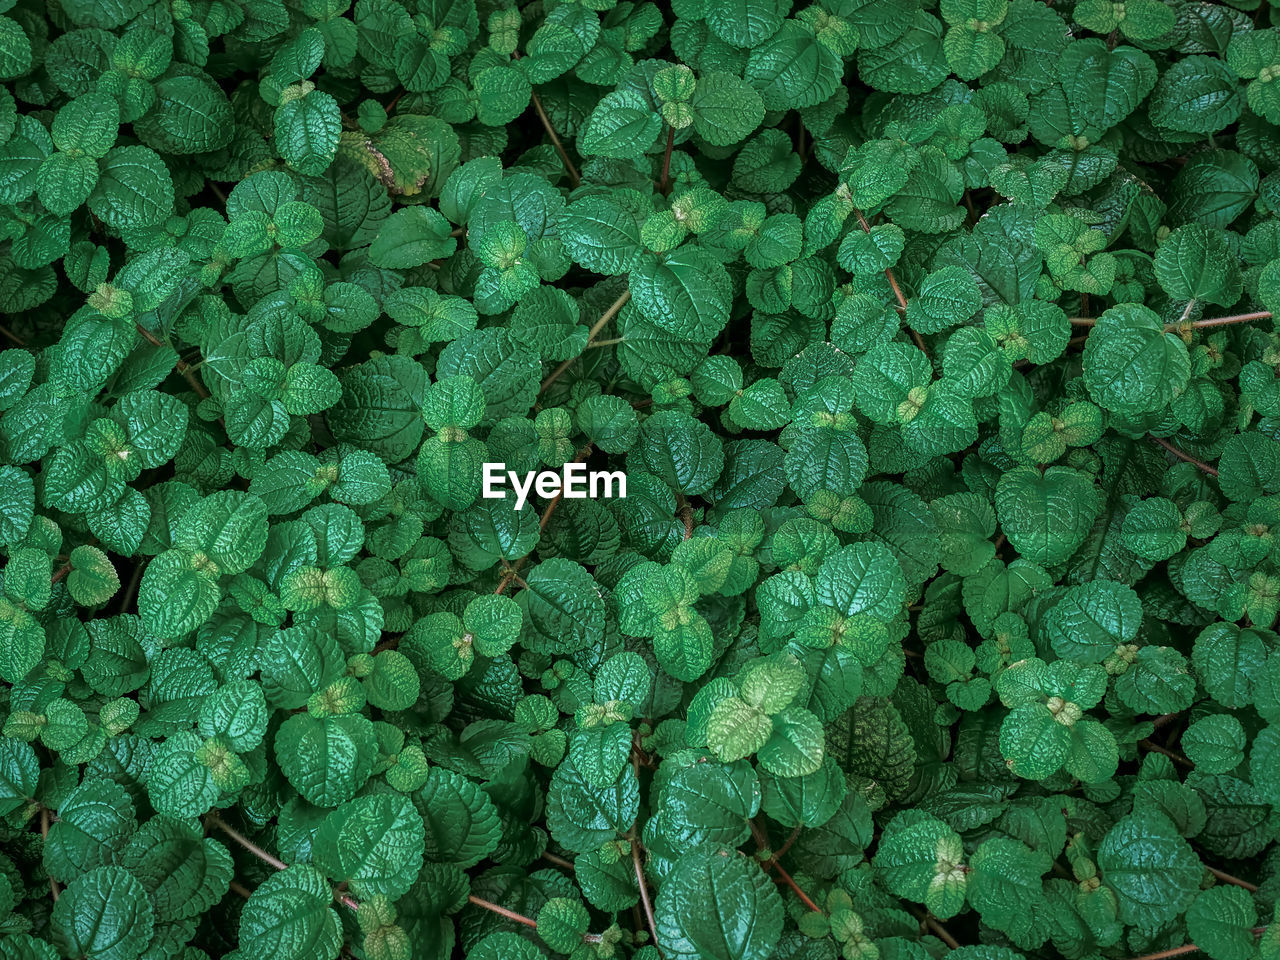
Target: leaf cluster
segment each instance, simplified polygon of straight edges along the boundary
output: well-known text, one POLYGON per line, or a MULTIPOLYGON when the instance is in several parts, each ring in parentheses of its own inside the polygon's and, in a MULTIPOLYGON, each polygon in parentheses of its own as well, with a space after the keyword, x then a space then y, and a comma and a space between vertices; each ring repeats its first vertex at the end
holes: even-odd
POLYGON ((0 960, 542 960, 1117 960, 1203 951, 1212 960, 1280 958, 1280 751, 1280 17, 1260 0, 816 0, 543 0, 0 0, 0 860, 0 960), (574 465, 625 472, 626 498, 483 497, 485 463, 522 474, 574 465))

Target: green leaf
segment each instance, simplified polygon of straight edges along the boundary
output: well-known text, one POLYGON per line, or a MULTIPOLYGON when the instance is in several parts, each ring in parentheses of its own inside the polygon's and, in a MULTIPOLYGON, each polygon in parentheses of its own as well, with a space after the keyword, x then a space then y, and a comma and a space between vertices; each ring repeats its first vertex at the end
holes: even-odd
POLYGON ((996 512, 1002 528, 1012 545, 1027 559, 1040 564, 1056 564, 1068 559, 1084 541, 1100 509, 1097 490, 1087 475, 1070 467, 1050 466, 1043 473, 1031 467, 1018 467, 1004 474, 998 482, 995 493, 996 512))
POLYGON ((1217 886, 1202 892, 1187 910, 1187 922, 1188 934, 1205 953, 1214 960, 1244 960, 1255 954, 1255 938, 1252 931, 1258 920, 1256 907, 1247 892, 1241 888, 1229 886, 1217 886))
POLYGON ((313 842, 313 861, 333 882, 347 882, 354 896, 363 900, 375 895, 384 895, 394 899, 409 891, 421 866, 421 851, 425 835, 422 818, 407 798, 386 794, 356 798, 331 812, 321 824, 313 842))
POLYGON ((767 878, 758 865, 733 849, 713 844, 694 849, 677 860, 660 888, 654 906, 658 941, 667 957, 706 960, 762 960, 772 954, 783 927, 783 902, 772 881, 767 878))
POLYGON ((54 904, 50 922, 54 943, 65 956, 83 957, 87 960, 134 960, 142 955, 152 938, 155 921, 151 903, 142 884, 122 867, 106 865, 89 871, 70 883, 54 904))
POLYGON ((1150 809, 1124 817, 1108 830, 1098 848, 1097 861, 1102 881, 1116 894, 1120 920, 1146 930, 1153 930, 1186 910, 1196 896, 1203 870, 1199 860, 1190 846, 1164 814, 1150 809))
POLYGON ((309 865, 292 865, 273 874, 255 888, 241 912, 239 930, 242 955, 249 960, 280 958, 287 960, 321 960, 335 955, 341 947, 342 937, 338 917, 333 907, 332 889, 319 870, 309 865))
POLYGON ((925 905, 936 916, 944 920, 956 915, 963 906, 968 880, 963 845, 958 834, 939 819, 920 811, 903 811, 887 824, 878 846, 874 862, 877 869, 882 871, 889 889, 897 895, 925 905))
POLYGON ((336 100, 328 93, 312 90, 285 101, 277 108, 274 124, 275 139, 281 154, 290 167, 307 176, 318 176, 327 169, 336 154, 341 130, 340 109, 336 100))

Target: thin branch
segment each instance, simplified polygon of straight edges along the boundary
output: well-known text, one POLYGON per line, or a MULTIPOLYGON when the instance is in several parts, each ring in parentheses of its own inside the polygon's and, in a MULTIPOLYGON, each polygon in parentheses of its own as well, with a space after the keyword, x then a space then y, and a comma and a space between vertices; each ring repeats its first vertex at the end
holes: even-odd
POLYGON ((1262 319, 1269 319, 1273 314, 1269 311, 1256 311, 1256 312, 1204 319, 1191 322, 1190 326, 1194 328, 1200 328, 1221 326, 1247 322, 1262 319))
POLYGON ((683 539, 687 540, 691 539, 694 527, 694 523, 691 506, 685 496, 681 493, 677 493, 678 506, 677 515, 682 519, 684 527, 684 532, 683 539))
MULTIPOLYGON (((776 856, 772 855, 762 863, 762 869, 766 872, 773 870, 778 876, 799 898, 811 911, 819 913, 823 912, 814 902, 799 886, 786 870, 777 861, 776 856)), ((771 845, 766 831, 753 819, 748 821, 749 828, 761 852, 769 849, 771 845)))
POLYGON ((1152 440, 1179 459, 1191 464, 1207 474, 1216 478, 1219 476, 1219 470, 1175 447, 1162 438, 1151 436, 1152 440))
POLYGON ((533 919, 501 906, 473 895, 468 895, 468 902, 518 923, 537 929, 537 922, 533 919))
MULTIPOLYGON (((174 368, 181 374, 195 393, 203 399, 210 396, 208 391, 195 375, 191 366, 178 358, 174 368)), ((151 344, 158 347, 166 345, 140 324, 135 322, 135 327, 138 333, 151 344)))
POLYGON ((671 189, 670 172, 670 166, 674 143, 675 127, 668 125, 668 134, 659 184, 659 188, 664 196, 669 194, 671 189))
POLYGON ((799 835, 803 827, 798 823, 781 847, 777 851, 773 852, 763 866, 766 871, 786 854, 795 842, 799 835))
POLYGON ((581 177, 556 132, 536 92, 534 90, 531 94, 531 101, 542 124, 561 160, 564 165, 573 187, 578 187, 581 183, 581 177))
POLYGON ((211 812, 204 817, 206 823, 216 827, 254 856, 278 870, 283 870, 288 867, 284 862, 250 840, 223 820, 215 812, 211 812))
MULTIPOLYGON (((227 824, 215 812, 211 812, 204 817, 207 825, 215 826, 253 855, 278 870, 287 869, 285 864, 227 824)), ((468 902, 514 921, 536 929, 537 925, 536 921, 528 917, 473 895, 468 895, 468 902)), ((341 885, 334 889, 334 899, 355 912, 361 904, 354 897, 344 891, 341 885)), ((584 942, 602 943, 602 936, 598 934, 584 934, 584 942)))
MULTIPOLYGON (((587 342, 585 349, 591 346, 594 338, 609 322, 615 318, 629 300, 632 293, 628 287, 601 316, 589 330, 587 342)), ((541 383, 540 392, 542 392, 565 372, 577 357, 573 357, 563 362, 541 383)))
POLYGON ((1155 743, 1149 740, 1145 739, 1138 742, 1143 748, 1167 757, 1179 765, 1189 768, 1193 768, 1194 764, 1186 758, 1179 754, 1155 743))
MULTIPOLYGON (((887 280, 897 301, 897 310, 905 316, 908 301, 899 285, 891 268, 887 268, 884 272, 887 280)), ((908 332, 919 349, 928 357, 928 351, 922 336, 919 332, 912 328, 908 327, 908 332)), ((871 228, 862 211, 855 209, 855 213, 861 227, 865 233, 870 234, 871 228)))
POLYGON ((542 857, 551 863, 573 873, 577 869, 572 861, 546 851, 544 851, 542 857))
POLYGON ((135 566, 125 590, 123 594, 119 610, 122 614, 127 612, 138 587, 143 570, 143 564, 139 563, 135 566))
POLYGON ((1234 876, 1211 866, 1206 866, 1206 869, 1217 878, 1226 883, 1238 886, 1250 892, 1257 892, 1259 889, 1258 885, 1234 876))
MULTIPOLYGON (((885 275, 898 302, 898 308, 900 312, 905 312, 907 308, 907 300, 898 284, 891 268, 885 270, 885 275)), ((859 210, 854 210, 861 227, 865 233, 870 234, 871 228, 863 213, 859 210)))
POLYGON ((25 347, 26 345, 25 341, 2 325, 0 325, 0 335, 2 335, 17 346, 21 347, 25 347))
POLYGON ((631 845, 633 864, 644 913, 649 930, 653 938, 654 945, 661 958, 663 955, 661 949, 658 945, 655 917, 649 895, 640 855, 640 844, 638 838, 632 836, 631 845))
POLYGON ((70 561, 68 560, 61 568, 52 575, 51 580, 51 585, 56 584, 68 575, 72 568, 70 561))
MULTIPOLYGON (((523 581, 519 579, 518 573, 528 559, 529 553, 517 560, 515 564, 509 567, 495 591, 495 595, 502 595, 511 582, 516 581, 522 586, 526 586, 523 581)), ((553 513, 561 500, 563 495, 563 488, 550 502, 544 511, 540 519, 539 526, 540 533, 545 530, 553 513)), ((589 455, 593 447, 593 443, 588 443, 576 456, 574 462, 584 462, 589 455)))
MULTIPOLYGON (((40 823, 42 840, 47 840, 50 824, 50 816, 48 807, 41 806, 40 811, 40 823)), ((50 890, 52 899, 56 904, 60 894, 58 885, 55 879, 50 874, 49 879, 50 890)))
MULTIPOLYGON (((1187 327, 1193 329, 1208 328, 1235 324, 1270 318, 1274 315, 1269 311, 1261 311, 1211 318, 1207 318, 1189 322, 1186 320, 1195 301, 1189 301, 1188 309, 1184 310, 1183 317, 1180 321, 1165 324, 1165 332, 1174 332, 1187 327)), ((1069 322, 1076 326, 1091 327, 1097 324, 1097 318, 1089 317, 1070 317, 1069 322)))
POLYGON ((934 916, 924 909, 913 909, 912 911, 926 928, 946 944, 951 949, 960 949, 960 944, 956 939, 934 916))
POLYGON ((806 906, 810 910, 814 912, 823 912, 797 884, 793 878, 776 862, 772 864, 772 868, 779 876, 792 890, 806 906))
MULTIPOLYGON (((1200 951, 1200 947, 1192 942, 1178 947, 1147 954, 1132 958, 1130 960, 1164 960, 1168 958, 1180 956, 1200 951)), ((1257 938, 1268 929, 1264 926, 1252 928, 1250 932, 1257 938)))
POLYGON ((233 892, 246 899, 250 897, 252 893, 248 888, 233 879, 229 884, 229 889, 233 892))

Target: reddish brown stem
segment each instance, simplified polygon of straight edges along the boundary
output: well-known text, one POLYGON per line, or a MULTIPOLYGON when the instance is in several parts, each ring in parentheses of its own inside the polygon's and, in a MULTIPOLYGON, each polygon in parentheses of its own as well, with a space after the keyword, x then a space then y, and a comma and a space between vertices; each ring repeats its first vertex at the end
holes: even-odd
MULTIPOLYGON (((1187 322, 1184 318, 1190 314, 1185 312, 1183 321, 1165 324, 1166 332, 1174 332, 1185 327, 1196 329, 1229 325, 1247 322, 1255 320, 1272 318, 1273 314, 1269 311, 1258 311, 1247 313, 1203 319, 1187 322)), ((1089 317, 1069 317, 1071 325, 1090 327, 1096 325, 1097 318, 1089 317)))
POLYGON ((513 921, 536 929, 537 924, 535 920, 496 904, 473 895, 468 895, 468 902, 513 921))
MULTIPOLYGON (((632 296, 628 287, 610 306, 593 325, 589 330, 587 343, 584 349, 594 343, 594 338, 611 320, 615 318, 632 296)), ((540 392, 544 391, 564 373, 577 357, 574 357, 561 363, 542 383, 540 387, 540 392)))
MULTIPOLYGON (((40 807, 40 823, 42 839, 47 840, 50 824, 50 816, 48 807, 40 807)), ((54 878, 50 875, 49 880, 50 890, 52 899, 56 904, 60 893, 58 885, 54 878)))
MULTIPOLYGON (((188 364, 180 359, 176 362, 175 367, 196 394, 203 399, 210 396, 208 391, 195 375, 194 372, 188 364)), ((142 326, 135 322, 135 327, 138 333, 151 344, 158 347, 164 345, 160 340, 142 326)))
POLYGON ((1139 741, 1139 745, 1148 750, 1166 756, 1174 762, 1181 766, 1188 768, 1193 768, 1194 764, 1181 755, 1149 740, 1144 739, 1139 741))
POLYGON ((803 827, 798 824, 792 831, 781 847, 770 856, 770 863, 778 861, 786 854, 796 841, 803 827))
POLYGON ((684 526, 684 535, 682 539, 687 540, 691 539, 693 533, 694 525, 692 509, 688 501, 683 494, 678 493, 677 497, 679 505, 677 515, 682 519, 684 526))
POLYGON ((1206 869, 1217 878, 1226 883, 1238 886, 1250 892, 1257 892, 1259 888, 1258 885, 1234 876, 1211 866, 1206 866, 1206 869))
POLYGON ((658 944, 655 917, 649 895, 641 859, 639 841, 633 836, 631 840, 631 847, 634 869, 646 921, 655 947, 658 951, 660 957, 664 956, 658 944))
POLYGON ((230 826, 215 813, 210 812, 205 818, 206 823, 216 827, 254 856, 278 870, 283 870, 288 867, 284 862, 250 840, 238 831, 230 826))
POLYGON ((810 910, 814 912, 821 912, 821 910, 796 883, 794 879, 778 863, 772 862, 772 868, 779 876, 792 890, 805 905, 810 910))
MULTIPOLYGON (((1200 951, 1200 947, 1192 942, 1178 947, 1134 957, 1130 960, 1164 960, 1168 958, 1180 956, 1200 951)), ((1251 933, 1256 937, 1261 935, 1266 930, 1265 926, 1252 928, 1251 933)))
MULTIPOLYGON (((899 312, 905 315, 908 301, 899 285, 891 268, 884 270, 886 278, 897 301, 897 308, 899 312)), ((928 351, 922 336, 918 331, 908 328, 911 336, 918 348, 928 356, 928 351)), ((865 233, 870 234, 871 228, 861 210, 854 210, 861 227, 865 233)))
POLYGON ((1262 319, 1269 319, 1273 314, 1269 311, 1257 311, 1255 312, 1204 319, 1194 321, 1189 325, 1195 328, 1214 327, 1246 322, 1262 319))
POLYGON ((576 869, 575 865, 572 861, 549 852, 544 851, 542 857, 551 863, 562 868, 572 872, 576 869))
POLYGON ((2 325, 0 325, 0 334, 17 346, 21 347, 25 347, 26 345, 25 341, 2 325))
POLYGON ((659 188, 664 196, 669 194, 671 189, 670 174, 670 166, 674 143, 675 128, 668 124, 668 134, 659 184, 659 188))
POLYGON ((1151 439, 1163 448, 1185 462, 1192 464, 1205 473, 1216 478, 1220 475, 1217 469, 1175 447, 1162 438, 1152 436, 1151 439))
POLYGON ((951 949, 959 949, 960 944, 938 920, 925 910, 913 911, 925 927, 942 941, 951 949))
MULTIPOLYGON (((508 569, 495 591, 495 595, 502 595, 513 580, 524 586, 518 575, 529 555, 527 554, 520 558, 508 569)), ((539 526, 540 532, 544 531, 551 517, 562 498, 563 490, 553 498, 545 509, 540 519, 539 526)), ((589 455, 593 447, 593 443, 588 443, 576 456, 574 462, 583 462, 589 455)))
POLYGON ((581 178, 578 171, 570 159, 566 150, 549 119, 535 90, 531 95, 531 101, 542 124, 561 160, 564 165, 573 187, 581 185, 581 178))
POLYGON ((71 564, 69 559, 61 568, 52 575, 51 580, 51 585, 57 583, 66 577, 71 570, 71 564))

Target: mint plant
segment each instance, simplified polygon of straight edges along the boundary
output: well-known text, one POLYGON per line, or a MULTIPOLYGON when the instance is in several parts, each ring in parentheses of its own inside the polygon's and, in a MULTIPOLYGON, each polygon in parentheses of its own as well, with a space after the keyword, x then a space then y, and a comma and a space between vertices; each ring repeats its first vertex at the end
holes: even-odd
POLYGON ((0 925, 0 960, 613 960, 1153 960, 1202 953, 1212 960, 1280 958, 1280 335, 1280 14, 1261 0, 816 0, 501 3, 496 0, 0 0, 0 925), (613 493, 583 497, 534 479, 605 476, 613 493))

